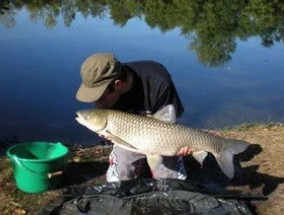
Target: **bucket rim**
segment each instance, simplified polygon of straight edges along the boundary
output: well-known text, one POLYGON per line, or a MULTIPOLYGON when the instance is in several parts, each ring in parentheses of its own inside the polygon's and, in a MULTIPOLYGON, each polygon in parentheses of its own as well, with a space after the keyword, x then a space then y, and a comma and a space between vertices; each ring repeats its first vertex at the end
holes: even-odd
POLYGON ((63 158, 69 154, 69 150, 68 147, 67 147, 60 142, 55 142, 37 141, 32 141, 30 142, 26 142, 20 143, 13 145, 7 149, 6 153, 9 158, 13 160, 15 159, 15 156, 19 161, 30 162, 48 162, 63 158), (60 156, 52 158, 46 159, 33 159, 23 158, 19 157, 14 154, 11 153, 11 149, 12 150, 17 147, 24 145, 30 144, 31 143, 40 143, 44 144, 59 145, 66 149, 66 153, 60 156))

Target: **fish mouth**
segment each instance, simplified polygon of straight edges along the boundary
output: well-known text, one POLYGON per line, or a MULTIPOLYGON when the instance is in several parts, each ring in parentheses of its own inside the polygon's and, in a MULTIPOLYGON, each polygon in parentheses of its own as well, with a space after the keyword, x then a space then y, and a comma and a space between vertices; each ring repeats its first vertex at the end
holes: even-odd
POLYGON ((74 118, 78 121, 79 118, 82 118, 81 114, 77 111, 76 114, 77 116, 74 118))
POLYGON ((76 112, 77 116, 76 118, 75 116, 75 120, 79 123, 85 126, 86 126, 86 122, 82 116, 82 114, 78 111, 76 112))

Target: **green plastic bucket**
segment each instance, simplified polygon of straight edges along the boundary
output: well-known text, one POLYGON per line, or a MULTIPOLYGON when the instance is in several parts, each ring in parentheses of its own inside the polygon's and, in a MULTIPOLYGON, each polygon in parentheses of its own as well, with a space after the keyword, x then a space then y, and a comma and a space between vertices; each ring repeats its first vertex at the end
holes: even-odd
POLYGON ((38 142, 29 142, 15 145, 11 147, 7 150, 7 154, 10 159, 12 163, 15 181, 18 188, 23 191, 29 193, 39 193, 55 188, 59 185, 61 177, 66 166, 68 159, 68 153, 69 151, 67 147, 60 143, 38 142))

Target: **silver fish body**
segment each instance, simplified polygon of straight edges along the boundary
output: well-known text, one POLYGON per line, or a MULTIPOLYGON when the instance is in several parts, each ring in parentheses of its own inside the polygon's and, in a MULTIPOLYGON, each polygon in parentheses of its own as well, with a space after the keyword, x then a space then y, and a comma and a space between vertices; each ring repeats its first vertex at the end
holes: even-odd
POLYGON ((219 165, 225 174, 230 178, 232 178, 234 174, 233 159, 233 154, 237 154, 242 152, 249 146, 245 141, 239 140, 226 139, 197 129, 193 129, 182 125, 163 122, 152 117, 147 117, 114 110, 108 110, 90 109, 90 110, 77 111, 77 121, 100 135, 106 136, 115 143, 120 145, 126 149, 146 154, 148 156, 154 155, 167 156, 174 156, 183 147, 187 146, 193 150, 193 155, 201 164, 209 152, 212 153, 215 157, 219 165))
POLYGON ((165 156, 174 156, 183 146, 188 146, 194 150, 192 151, 208 150, 213 153, 217 153, 221 150, 222 144, 219 143, 225 140, 204 132, 186 127, 178 124, 171 124, 151 118, 115 111, 108 111, 107 115, 108 117, 108 123, 105 129, 114 135, 122 139, 140 151, 147 154, 159 154, 165 156))

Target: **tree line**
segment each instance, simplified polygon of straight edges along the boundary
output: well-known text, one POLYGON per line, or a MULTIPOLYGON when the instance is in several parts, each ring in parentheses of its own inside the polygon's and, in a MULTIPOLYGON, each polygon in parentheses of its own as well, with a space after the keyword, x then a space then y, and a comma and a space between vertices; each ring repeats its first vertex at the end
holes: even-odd
POLYGON ((163 33, 179 27, 181 33, 184 37, 189 38, 188 48, 194 50, 197 54, 200 61, 209 66, 216 66, 221 65, 230 60, 236 48, 236 39, 245 40, 251 37, 257 36, 261 39, 263 47, 270 47, 279 42, 283 42, 284 38, 284 0, 221 0, 217 1, 209 0, 205 1, 193 0, 134 0, 130 1, 112 0, 23 0, 2 0, 0 3, 0 23, 8 27, 15 25, 17 12, 23 8, 27 9, 31 20, 42 21, 49 28, 56 26, 58 21, 62 18, 66 26, 71 26, 73 21, 78 13, 86 17, 100 18, 110 13, 111 18, 116 25, 123 27, 132 17, 138 17, 144 20, 152 28, 159 28, 163 33))

